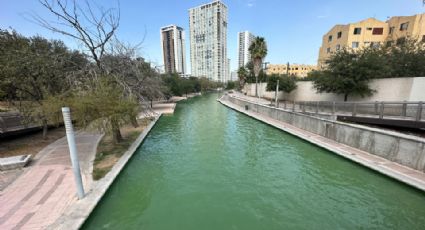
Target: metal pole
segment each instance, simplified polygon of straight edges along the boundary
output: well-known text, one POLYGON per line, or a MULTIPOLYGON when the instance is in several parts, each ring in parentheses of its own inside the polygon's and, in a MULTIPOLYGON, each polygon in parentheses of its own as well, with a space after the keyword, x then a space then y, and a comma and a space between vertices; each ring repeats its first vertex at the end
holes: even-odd
POLYGON ((382 119, 383 119, 384 113, 384 102, 381 102, 380 111, 379 118, 382 119))
POLYGON ((77 149, 76 147, 74 134, 73 127, 70 114, 70 109, 67 107, 63 107, 62 110, 65 127, 70 154, 74 176, 77 188, 77 193, 80 200, 84 197, 84 191, 83 186, 80 169, 77 149))
POLYGON ((275 106, 278 107, 278 98, 279 84, 279 80, 277 80, 276 88, 275 99, 275 106))
POLYGON ((416 121, 420 121, 422 117, 420 116, 422 115, 423 103, 421 100, 418 104, 417 111, 416 121))
POLYGON ((319 100, 318 102, 317 100, 316 105, 315 113, 318 114, 319 110, 319 100))
POLYGON ((402 107, 402 116, 405 117, 406 117, 407 113, 407 105, 406 101, 404 101, 402 107))

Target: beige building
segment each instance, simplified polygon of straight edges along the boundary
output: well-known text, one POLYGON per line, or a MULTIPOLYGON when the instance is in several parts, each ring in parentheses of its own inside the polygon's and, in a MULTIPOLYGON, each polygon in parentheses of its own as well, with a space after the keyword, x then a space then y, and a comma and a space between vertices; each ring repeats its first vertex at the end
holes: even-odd
POLYGON ((322 45, 319 50, 318 67, 321 68, 324 64, 325 60, 331 56, 332 54, 345 47, 352 49, 356 49, 373 46, 379 46, 384 43, 400 42, 408 37, 420 40, 425 42, 425 13, 412 16, 407 16, 393 17, 385 22, 373 18, 369 18, 358 22, 345 25, 336 25, 327 33, 322 37, 322 45))
POLYGON ((295 64, 269 64, 267 67, 267 74, 283 74, 294 75, 301 78, 306 77, 308 73, 312 71, 317 69, 317 66, 313 65, 295 64))
POLYGON ((407 37, 413 38, 421 41, 425 43, 425 13, 421 14, 410 16, 400 16, 391 18, 387 21, 389 30, 387 40, 387 42, 399 41, 399 42, 403 40, 407 37))

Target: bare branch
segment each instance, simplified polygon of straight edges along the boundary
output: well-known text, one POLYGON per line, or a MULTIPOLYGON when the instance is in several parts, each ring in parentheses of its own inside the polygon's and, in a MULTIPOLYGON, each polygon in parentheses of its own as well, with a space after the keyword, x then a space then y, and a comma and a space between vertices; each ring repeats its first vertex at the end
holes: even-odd
POLYGON ((54 0, 50 1, 46 0, 39 0, 39 3, 59 20, 56 22, 50 22, 36 14, 31 15, 34 22, 39 25, 47 29, 73 38, 84 44, 90 53, 91 58, 95 61, 97 66, 102 70, 101 60, 104 54, 105 54, 106 46, 112 39, 119 25, 120 15, 120 6, 118 1, 118 8, 112 8, 105 10, 99 8, 95 12, 89 1, 85 0, 85 8, 83 8, 74 0, 72 0, 72 4, 68 4, 68 0, 54 0))

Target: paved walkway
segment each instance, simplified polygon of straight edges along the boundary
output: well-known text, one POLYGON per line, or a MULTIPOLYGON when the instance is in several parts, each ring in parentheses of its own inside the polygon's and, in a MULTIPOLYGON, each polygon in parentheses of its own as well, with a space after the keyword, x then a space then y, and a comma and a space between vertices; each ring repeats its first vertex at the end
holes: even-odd
MULTIPOLYGON (((0 230, 15 229, 44 229, 48 226, 53 223, 72 205, 78 201, 76 194, 75 184, 71 166, 66 138, 62 138, 43 149, 33 161, 32 165, 23 171, 22 175, 0 193, 0 230)), ((93 183, 91 175, 92 169, 92 163, 94 159, 98 142, 102 136, 98 134, 90 134, 81 132, 76 135, 76 140, 84 186, 86 191, 90 189, 93 183)))

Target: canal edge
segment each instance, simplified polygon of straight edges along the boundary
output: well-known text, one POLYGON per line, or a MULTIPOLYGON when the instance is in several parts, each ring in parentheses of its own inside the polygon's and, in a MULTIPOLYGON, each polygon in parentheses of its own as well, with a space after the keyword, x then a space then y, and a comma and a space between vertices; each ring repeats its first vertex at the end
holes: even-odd
MULTIPOLYGON (((261 114, 257 114, 251 111, 246 111, 239 107, 239 106, 227 101, 224 101, 222 98, 216 100, 223 105, 243 114, 267 124, 290 134, 329 151, 349 160, 375 171, 421 191, 421 192, 425 192, 425 180, 420 180, 408 175, 410 174, 417 173, 418 171, 388 160, 384 158, 362 151, 367 154, 375 158, 380 158, 381 162, 371 161, 358 157, 356 153, 350 152, 346 147, 354 149, 355 148, 339 143, 340 147, 333 146, 323 141, 317 140, 312 140, 311 138, 319 135, 303 130, 305 132, 310 134, 306 135, 284 126, 292 126, 281 121, 278 121, 261 114), (385 166, 386 161, 397 165, 400 169, 395 169, 385 166)), ((361 151, 361 150, 356 149, 357 151, 361 151)))
POLYGON ((62 216, 54 223, 46 228, 49 229, 62 229, 66 230, 73 229, 80 229, 86 220, 90 215, 104 195, 131 158, 155 125, 162 115, 162 114, 155 116, 153 121, 150 122, 148 126, 144 129, 137 139, 132 144, 129 148, 116 163, 108 174, 96 184, 91 190, 87 192, 85 197, 81 200, 77 201, 75 205, 67 212, 62 216))

